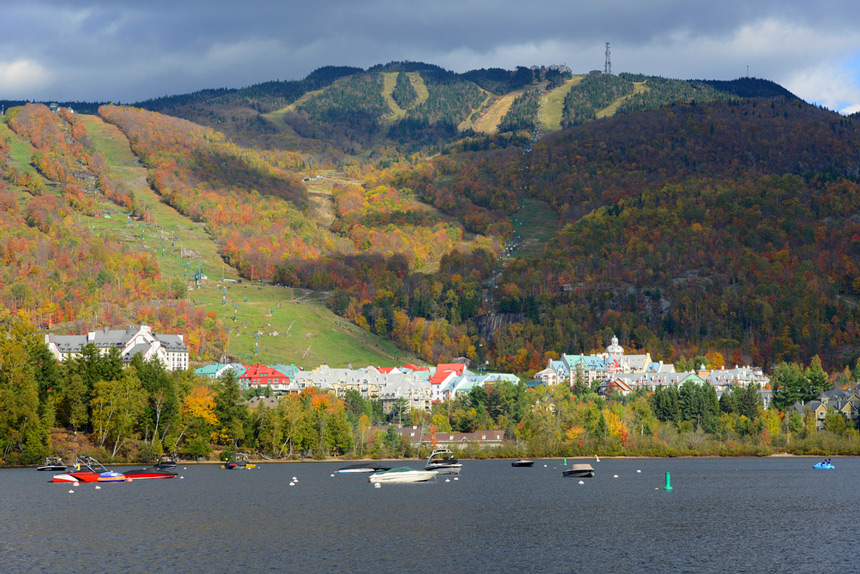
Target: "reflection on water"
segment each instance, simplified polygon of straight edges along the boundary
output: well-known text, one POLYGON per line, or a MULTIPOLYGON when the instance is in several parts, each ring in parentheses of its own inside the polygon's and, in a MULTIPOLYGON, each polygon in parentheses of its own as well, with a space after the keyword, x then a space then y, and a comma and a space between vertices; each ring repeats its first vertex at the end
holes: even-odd
POLYGON ((6 572, 305 572, 774 572, 854 571, 853 496, 860 458, 836 459, 837 471, 812 471, 813 459, 802 458, 767 459, 651 459, 590 461, 597 473, 594 479, 563 478, 561 460, 537 461, 533 468, 512 468, 509 461, 465 461, 459 480, 373 487, 364 475, 330 475, 341 463, 264 464, 253 470, 222 470, 214 465, 178 467, 182 479, 136 481, 130 484, 72 485, 50 483, 50 474, 29 469, 0 469, 0 571, 6 572), (671 472, 673 491, 662 490, 666 471, 671 472), (288 486, 293 475, 299 479, 295 486, 288 486))

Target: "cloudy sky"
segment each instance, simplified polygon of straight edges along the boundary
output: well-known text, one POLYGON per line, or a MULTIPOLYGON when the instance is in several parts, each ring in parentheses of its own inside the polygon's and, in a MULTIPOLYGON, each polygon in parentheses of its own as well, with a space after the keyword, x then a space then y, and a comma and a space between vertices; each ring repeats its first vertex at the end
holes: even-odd
POLYGON ((0 4, 0 99, 112 101, 130 103, 154 97, 217 87, 242 87, 269 80, 300 79, 322 65, 370 66, 396 60, 425 61, 460 73, 474 68, 565 63, 575 72, 603 69, 605 41, 611 43, 612 70, 686 79, 732 79, 747 75, 773 80, 807 101, 845 112, 860 111, 860 3, 855 0, 730 0, 711 2, 671 0, 437 0, 423 1, 409 0, 233 0, 3 0, 0 4))

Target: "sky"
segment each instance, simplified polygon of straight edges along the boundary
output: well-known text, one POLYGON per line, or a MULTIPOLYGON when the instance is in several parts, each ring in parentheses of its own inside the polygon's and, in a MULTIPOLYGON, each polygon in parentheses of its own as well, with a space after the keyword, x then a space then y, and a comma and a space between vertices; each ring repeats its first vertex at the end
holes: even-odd
POLYGON ((209 88, 238 88, 272 80, 299 80, 323 65, 368 67, 393 61, 422 61, 460 73, 478 68, 565 64, 577 74, 604 68, 606 42, 610 43, 612 71, 639 73, 669 78, 730 80, 748 75, 774 81, 808 102, 846 113, 860 111, 860 5, 856 0, 723 0, 714 3, 701 0, 438 0, 422 1, 410 0, 232 0, 3 0, 0 4, 0 99, 134 102, 209 88))

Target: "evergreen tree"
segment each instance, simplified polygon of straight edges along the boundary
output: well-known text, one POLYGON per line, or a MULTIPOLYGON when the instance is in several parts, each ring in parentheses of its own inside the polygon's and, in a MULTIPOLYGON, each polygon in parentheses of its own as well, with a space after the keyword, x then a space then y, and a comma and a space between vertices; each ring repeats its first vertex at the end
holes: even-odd
POLYGON ((237 446, 245 439, 245 423, 247 418, 247 409, 244 404, 237 377, 234 371, 230 369, 221 377, 218 392, 215 398, 215 413, 221 426, 221 434, 224 440, 237 446))

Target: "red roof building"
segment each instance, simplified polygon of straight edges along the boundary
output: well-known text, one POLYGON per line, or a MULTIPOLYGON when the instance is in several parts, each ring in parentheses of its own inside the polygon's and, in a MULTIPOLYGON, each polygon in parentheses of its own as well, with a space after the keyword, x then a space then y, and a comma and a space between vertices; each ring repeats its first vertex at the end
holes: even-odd
POLYGON ((430 383, 433 385, 438 385, 444 382, 452 375, 461 376, 466 368, 466 365, 462 363, 455 363, 453 364, 438 364, 436 371, 430 378, 430 383))
POLYGON ((290 392, 290 380, 288 376, 273 368, 259 364, 255 365, 246 365, 245 373, 241 375, 239 380, 244 388, 258 388, 262 386, 267 386, 272 390, 278 392, 290 392))

